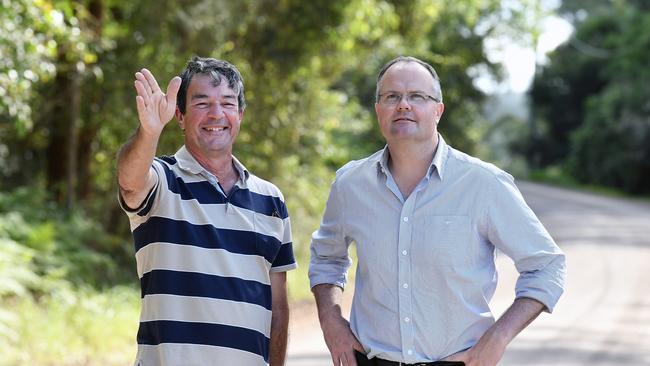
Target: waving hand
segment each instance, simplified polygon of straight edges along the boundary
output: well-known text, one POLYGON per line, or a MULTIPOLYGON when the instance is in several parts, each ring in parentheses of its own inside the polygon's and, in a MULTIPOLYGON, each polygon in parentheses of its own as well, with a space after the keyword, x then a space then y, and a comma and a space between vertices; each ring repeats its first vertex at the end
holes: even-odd
POLYGON ((167 89, 166 94, 163 93, 152 73, 148 69, 143 69, 136 73, 135 87, 137 91, 136 102, 141 128, 147 133, 159 135, 166 124, 173 118, 175 110, 177 93, 180 87, 181 81, 180 77, 176 76, 169 83, 167 89))

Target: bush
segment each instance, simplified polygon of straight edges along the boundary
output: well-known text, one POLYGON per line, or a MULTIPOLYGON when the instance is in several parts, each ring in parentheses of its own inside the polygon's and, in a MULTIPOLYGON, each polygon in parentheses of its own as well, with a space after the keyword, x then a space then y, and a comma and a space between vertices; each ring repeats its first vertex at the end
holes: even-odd
POLYGON ((125 250, 126 243, 117 237, 105 232, 98 223, 89 218, 83 211, 65 212, 47 200, 44 190, 37 187, 23 187, 9 193, 0 193, 0 240, 10 243, 0 262, 0 272, 11 270, 16 291, 0 290, 0 297, 14 295, 23 296, 26 289, 33 295, 46 292, 59 281, 66 281, 78 286, 90 286, 96 288, 110 287, 116 284, 133 281, 134 273, 124 268, 123 261, 115 261, 116 257, 126 257, 121 253, 117 256, 115 252, 125 250))

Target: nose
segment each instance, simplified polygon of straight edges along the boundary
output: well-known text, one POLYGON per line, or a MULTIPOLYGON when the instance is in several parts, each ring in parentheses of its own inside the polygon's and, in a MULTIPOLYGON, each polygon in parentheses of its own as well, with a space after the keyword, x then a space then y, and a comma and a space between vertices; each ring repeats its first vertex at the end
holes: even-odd
POLYGON ((214 103, 212 104, 211 104, 208 112, 208 116, 209 118, 220 119, 222 118, 224 114, 224 110, 223 109, 219 103, 214 103))
POLYGON ((402 95, 397 105, 397 110, 409 110, 411 109, 411 105, 408 103, 406 95, 402 95))

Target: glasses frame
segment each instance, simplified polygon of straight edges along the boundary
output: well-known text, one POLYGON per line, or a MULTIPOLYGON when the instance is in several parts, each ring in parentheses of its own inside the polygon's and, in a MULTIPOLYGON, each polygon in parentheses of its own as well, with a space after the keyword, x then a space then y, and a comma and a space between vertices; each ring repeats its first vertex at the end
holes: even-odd
POLYGON ((422 103, 415 103, 409 102, 409 95, 414 95, 414 94, 423 96, 437 103, 442 101, 432 96, 422 92, 412 92, 404 93, 388 92, 378 94, 379 98, 378 99, 378 103, 383 105, 392 106, 396 106, 401 102, 405 95, 407 96, 406 102, 410 105, 419 105, 422 103), (394 103, 387 103, 384 101, 382 101, 383 97, 388 94, 399 94, 399 99, 394 103))

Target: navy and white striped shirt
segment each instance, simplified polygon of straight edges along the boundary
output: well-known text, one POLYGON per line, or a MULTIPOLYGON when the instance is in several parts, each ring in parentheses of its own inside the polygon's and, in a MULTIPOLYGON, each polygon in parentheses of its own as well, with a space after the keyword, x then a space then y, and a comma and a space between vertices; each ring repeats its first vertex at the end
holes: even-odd
POLYGON ((158 177, 157 183, 139 209, 132 210, 121 204, 129 217, 134 239, 138 275, 141 283, 142 308, 138 336, 138 352, 135 365, 198 365, 215 364, 264 365, 268 363, 272 304, 270 274, 296 268, 292 247, 289 215, 281 192, 274 185, 251 174, 233 157, 234 164, 241 177, 228 195, 224 194, 215 176, 207 172, 183 146, 173 157, 155 158, 153 167, 158 177))

